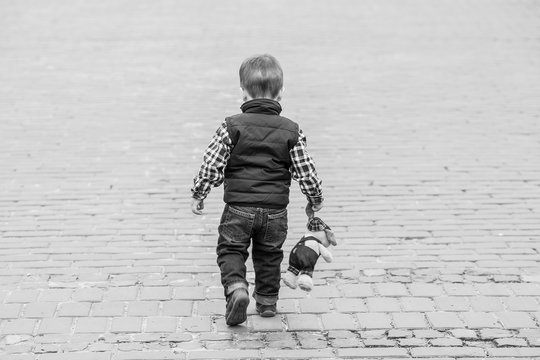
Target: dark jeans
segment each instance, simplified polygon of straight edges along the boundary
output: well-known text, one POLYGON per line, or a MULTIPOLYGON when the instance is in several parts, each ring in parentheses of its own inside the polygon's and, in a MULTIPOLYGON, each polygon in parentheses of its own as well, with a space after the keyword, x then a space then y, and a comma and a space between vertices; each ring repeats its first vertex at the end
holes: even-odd
POLYGON ((246 278, 246 267, 245 263, 249 255, 248 249, 252 242, 252 255, 255 274, 255 288, 253 296, 257 302, 266 305, 272 305, 277 302, 281 276, 281 263, 283 259, 282 245, 287 237, 287 209, 276 209, 234 206, 226 204, 218 229, 219 235, 217 249, 217 262, 221 271, 221 278, 226 297, 236 289, 241 287, 247 289, 248 285, 246 278))

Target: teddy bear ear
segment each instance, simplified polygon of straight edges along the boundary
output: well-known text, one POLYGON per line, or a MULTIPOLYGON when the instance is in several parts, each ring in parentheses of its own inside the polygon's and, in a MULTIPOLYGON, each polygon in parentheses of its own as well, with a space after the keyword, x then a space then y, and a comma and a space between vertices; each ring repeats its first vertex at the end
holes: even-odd
POLYGON ((335 246, 337 245, 337 241, 336 241, 334 233, 330 230, 329 229, 325 229, 326 236, 330 244, 335 246))

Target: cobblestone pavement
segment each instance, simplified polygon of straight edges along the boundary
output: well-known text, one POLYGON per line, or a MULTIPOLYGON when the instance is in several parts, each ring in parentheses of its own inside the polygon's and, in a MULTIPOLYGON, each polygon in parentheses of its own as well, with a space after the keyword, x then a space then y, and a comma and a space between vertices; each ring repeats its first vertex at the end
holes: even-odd
MULTIPOLYGON (((540 2, 532 0, 513 0, 211 1, 135 0, 72 1, 5 1, 0 2, 0 301, 0 359, 19 360, 253 359, 540 358, 540 20, 540 2), (320 261, 315 274, 316 287, 311 294, 281 288, 278 317, 263 320, 250 305, 247 324, 231 328, 224 324, 224 301, 215 260, 216 229, 222 208, 222 189, 212 191, 202 218, 190 214, 190 185, 209 139, 223 118, 240 110, 237 69, 245 56, 268 51, 280 59, 285 71, 284 115, 297 120, 305 131, 325 187, 326 206, 319 215, 335 229, 339 242, 330 265, 320 261)), ((303 233, 303 200, 295 184, 289 213, 290 229, 286 253, 303 233)))

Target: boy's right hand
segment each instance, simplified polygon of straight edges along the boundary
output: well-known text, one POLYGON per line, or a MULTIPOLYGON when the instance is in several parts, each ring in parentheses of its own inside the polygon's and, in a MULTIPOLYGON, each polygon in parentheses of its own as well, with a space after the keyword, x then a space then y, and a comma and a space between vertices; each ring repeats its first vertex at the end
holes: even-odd
POLYGON ((200 199, 198 199, 192 198, 191 209, 193 213, 197 215, 201 215, 203 214, 202 210, 204 209, 204 201, 200 199))

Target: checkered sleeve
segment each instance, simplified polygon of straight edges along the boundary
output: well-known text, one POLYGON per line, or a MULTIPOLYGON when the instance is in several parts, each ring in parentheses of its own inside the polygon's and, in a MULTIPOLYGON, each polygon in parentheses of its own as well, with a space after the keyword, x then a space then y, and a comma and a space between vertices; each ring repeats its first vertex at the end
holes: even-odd
POLYGON ((290 150, 290 154, 292 162, 291 173, 294 180, 299 182, 301 192, 307 197, 309 202, 313 204, 319 204, 323 202, 322 191, 322 182, 319 178, 316 171, 314 161, 308 153, 306 149, 307 144, 307 140, 301 129, 299 132, 299 136, 297 144, 290 150))
POLYGON ((209 193, 212 187, 220 186, 224 180, 224 171, 230 156, 232 144, 227 128, 226 122, 224 121, 213 136, 210 143, 205 151, 203 158, 203 162, 197 175, 193 181, 194 184, 191 190, 193 197, 197 199, 205 199, 209 193))

